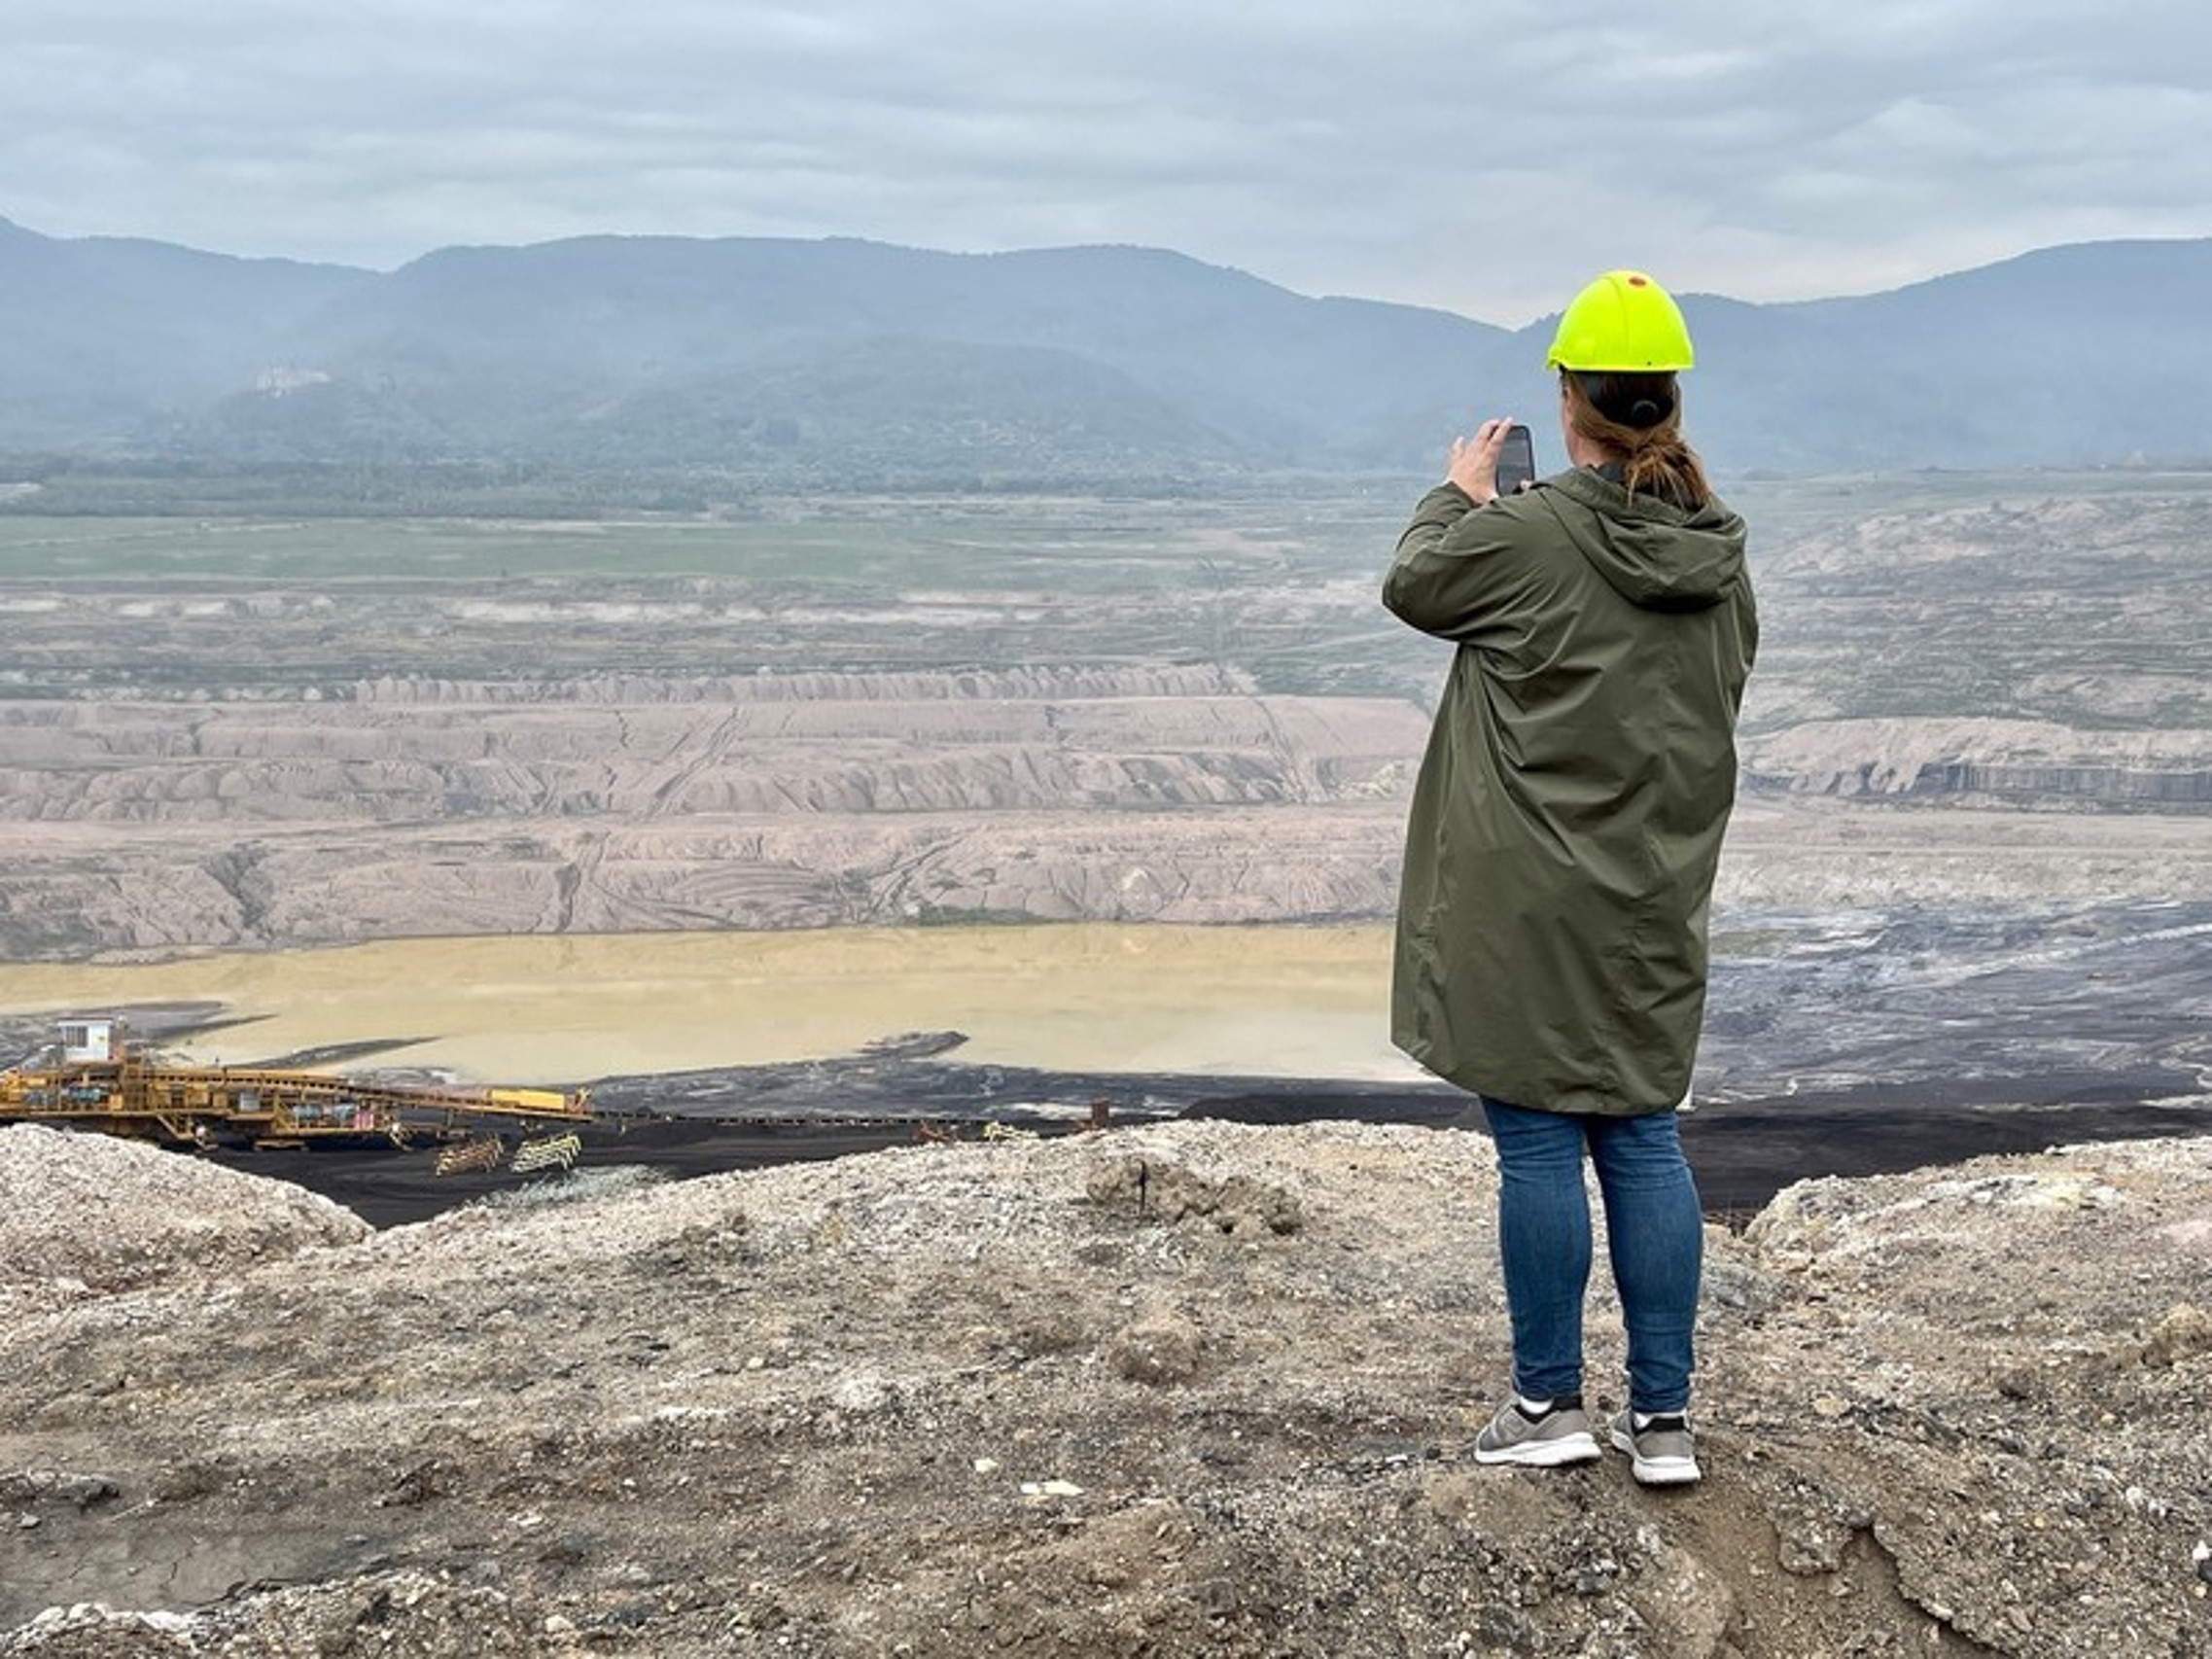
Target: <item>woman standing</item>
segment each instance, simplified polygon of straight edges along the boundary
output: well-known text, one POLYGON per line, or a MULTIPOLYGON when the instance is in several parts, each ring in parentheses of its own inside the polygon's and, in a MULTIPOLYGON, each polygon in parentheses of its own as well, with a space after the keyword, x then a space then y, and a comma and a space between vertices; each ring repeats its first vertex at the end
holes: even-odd
POLYGON ((1683 435, 1677 373, 1693 367, 1691 341, 1676 303, 1646 274, 1615 270, 1588 286, 1564 312, 1550 354, 1569 469, 1506 497, 1495 490, 1496 461, 1509 422, 1492 419, 1454 444, 1447 481, 1421 501, 1385 583, 1385 604, 1405 622, 1457 645, 1412 804, 1398 917, 1392 1039, 1426 1069, 1480 1095, 1500 1160, 1500 1246, 1513 1332, 1515 1394, 1477 1438, 1478 1461, 1553 1466, 1601 1455, 1583 1402, 1582 1313, 1594 1248, 1582 1159, 1596 1166, 1628 1337, 1629 1403, 1609 1428, 1644 1484, 1684 1484, 1700 1477, 1688 1416, 1703 1242, 1702 1208, 1676 1134, 1703 1018, 1708 901, 1736 783, 1735 722, 1758 639, 1742 520, 1718 502, 1683 435))

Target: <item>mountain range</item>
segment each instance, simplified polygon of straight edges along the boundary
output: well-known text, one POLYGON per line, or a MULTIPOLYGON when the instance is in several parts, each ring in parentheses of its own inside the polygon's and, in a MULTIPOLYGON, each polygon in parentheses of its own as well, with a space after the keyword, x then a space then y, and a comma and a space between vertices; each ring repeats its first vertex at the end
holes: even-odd
MULTIPOLYGON (((1517 412, 1560 461, 1542 361, 1553 318, 1512 331, 1440 310, 1298 293, 1165 250, 1106 246, 964 256, 860 241, 593 236, 524 247, 447 247, 390 272, 223 255, 140 239, 53 239, 0 219, 0 452, 221 463, 505 461, 614 469, 704 467, 785 480, 1041 480, 1428 470, 1474 418, 1517 412)), ((1774 305, 1684 295, 1701 360, 1685 396, 1692 439, 1720 472, 2212 464, 2212 337, 2200 308, 2212 286, 2212 239, 2070 244, 1884 293, 1774 305)))

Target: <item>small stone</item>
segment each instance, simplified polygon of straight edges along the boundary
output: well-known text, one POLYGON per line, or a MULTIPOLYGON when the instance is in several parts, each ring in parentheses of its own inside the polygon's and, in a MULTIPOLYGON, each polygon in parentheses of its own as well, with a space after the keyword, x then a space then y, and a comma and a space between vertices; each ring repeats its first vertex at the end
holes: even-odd
POLYGON ((997 1472, 1001 1466, 998 1460, 988 1457, 977 1457, 972 1464, 972 1469, 978 1474, 987 1475, 997 1472))
POLYGON ((19 1516, 18 1524, 20 1529, 26 1531, 37 1529, 41 1524, 41 1518, 34 1514, 25 1513, 19 1516))
POLYGON ((1812 1411, 1822 1419, 1833 1421, 1843 1418, 1850 1412, 1849 1402, 1831 1394, 1822 1394, 1814 1397, 1811 1403, 1812 1411))
POLYGON ((1155 1386, 1171 1386, 1191 1381, 1199 1370, 1206 1347, 1203 1331, 1189 1320, 1170 1315, 1140 1320, 1116 1334, 1106 1345, 1106 1358, 1116 1373, 1129 1380, 1155 1386))
POLYGON ((895 1395, 883 1378, 871 1372, 860 1372, 841 1378, 830 1392, 831 1403, 841 1412, 857 1416, 875 1415, 895 1404, 895 1395))
POLYGON ((1241 1605, 1241 1595, 1236 1585, 1225 1579, 1211 1579, 1193 1586, 1191 1596, 1204 1615, 1212 1620, 1225 1620, 1235 1615, 1241 1605))

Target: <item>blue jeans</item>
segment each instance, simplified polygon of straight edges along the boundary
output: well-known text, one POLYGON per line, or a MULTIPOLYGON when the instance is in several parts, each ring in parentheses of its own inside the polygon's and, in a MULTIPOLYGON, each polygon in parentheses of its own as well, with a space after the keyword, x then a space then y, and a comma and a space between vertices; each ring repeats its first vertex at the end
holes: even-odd
POLYGON ((1544 1399, 1582 1393, 1584 1302, 1593 1261, 1593 1231, 1583 1171, 1585 1147, 1598 1175, 1606 1218, 1610 1262, 1627 1327, 1631 1406, 1641 1412, 1678 1412, 1688 1405, 1702 1268, 1703 1218, 1695 1183, 1681 1148, 1674 1112, 1616 1117, 1531 1111, 1483 1097, 1482 1101, 1500 1166, 1499 1239, 1513 1336, 1515 1389, 1526 1398, 1544 1399))

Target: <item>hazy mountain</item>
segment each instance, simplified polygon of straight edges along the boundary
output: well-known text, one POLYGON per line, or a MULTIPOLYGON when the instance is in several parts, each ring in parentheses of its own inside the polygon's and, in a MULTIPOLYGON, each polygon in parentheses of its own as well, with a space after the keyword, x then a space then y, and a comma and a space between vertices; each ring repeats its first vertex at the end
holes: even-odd
POLYGON ((1704 300, 1687 304, 1703 359, 1714 371, 1698 371, 1701 414, 1754 465, 1805 470, 1857 466, 2061 465, 2144 460, 2212 462, 2212 331, 2201 311, 2212 287, 2212 238, 2185 241, 2121 241, 2058 247, 1875 296, 1759 307, 1704 300))
MULTIPOLYGON (((221 256, 139 240, 53 240, 0 220, 0 446, 245 461, 501 458, 629 466, 719 464, 760 475, 1032 477, 1433 466, 1450 434, 1483 411, 1521 413, 1557 462, 1543 355, 1551 321, 1511 332, 1436 310, 1297 295, 1252 276, 1153 249, 1081 248, 969 257, 852 241, 589 237, 529 247, 442 249, 391 273, 221 256)), ((2212 339, 2194 304, 2212 285, 2212 240, 2090 244, 2051 250, 1887 294, 1775 306, 1686 298, 1702 357, 1691 389, 1693 436, 1719 467, 1793 470, 2212 459, 2212 420, 2198 392, 2212 370, 2212 339)))
POLYGON ((376 279, 371 272, 269 260, 241 260, 156 242, 109 238, 51 240, 0 219, 0 446, 146 447, 166 421, 192 417, 226 393, 248 387, 278 353, 276 342, 298 318, 376 279))

